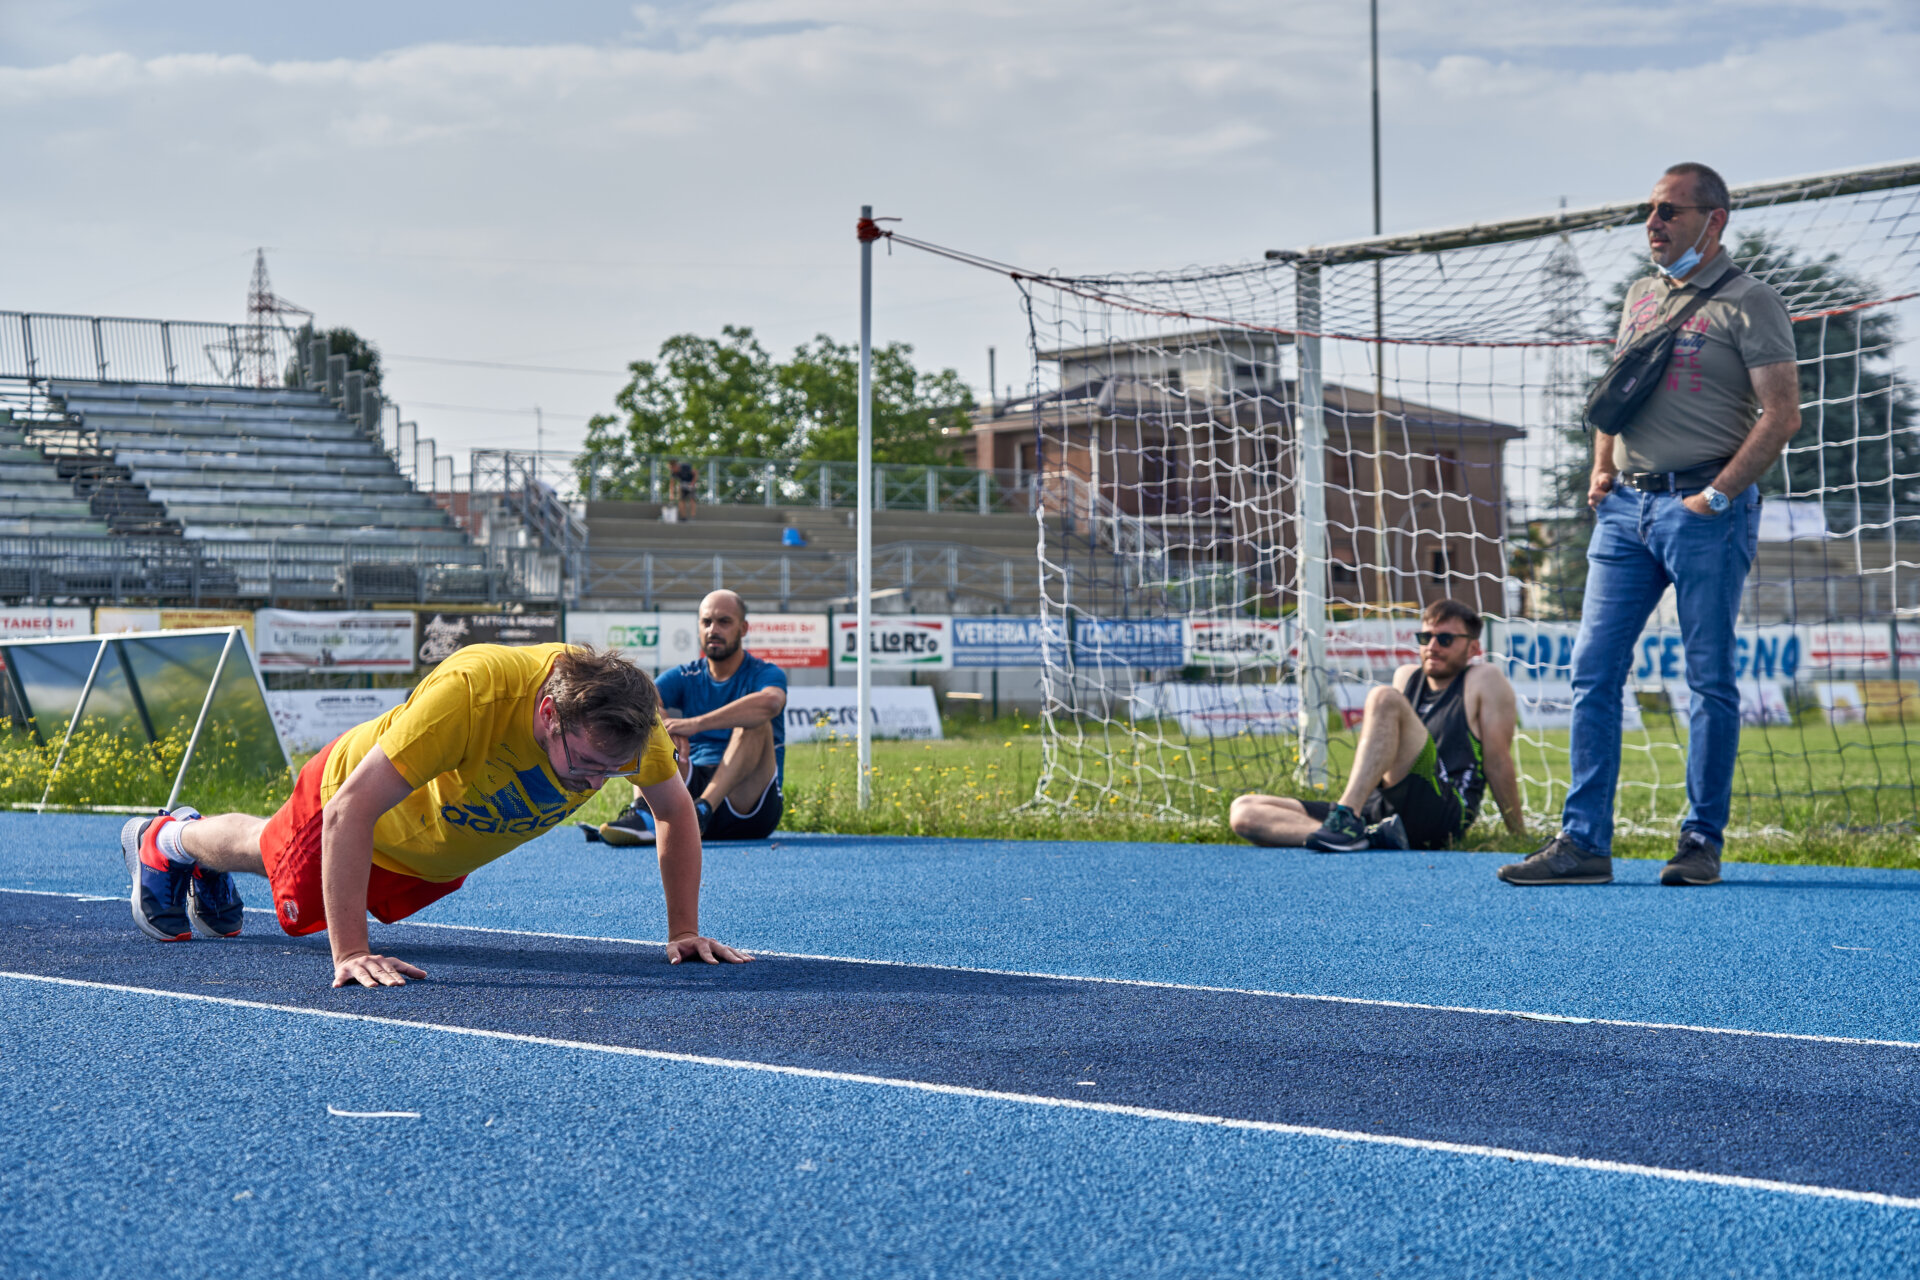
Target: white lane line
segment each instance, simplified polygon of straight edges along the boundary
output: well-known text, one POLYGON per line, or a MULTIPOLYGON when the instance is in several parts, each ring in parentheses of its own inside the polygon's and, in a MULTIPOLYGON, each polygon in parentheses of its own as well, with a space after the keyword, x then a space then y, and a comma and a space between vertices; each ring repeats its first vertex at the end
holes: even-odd
MULTIPOLYGON (((816 961, 1166 990, 1188 991, 1289 1000, 1522 1019, 1545 1022, 1595 1025, 1830 1044, 1920 1050, 1920 1041, 1852 1037, 1716 1026, 1567 1015, 1538 1011, 1448 1005, 1337 995, 1030 971, 1022 971, 910 961, 785 952, 736 943, 753 955, 816 961)), ((589 942, 635 947, 665 947, 662 941, 511 929, 405 920, 390 926, 506 936, 589 942)), ((87 900, 122 901, 75 893, 0 888, 0 892, 87 900)), ((275 912, 266 908, 245 908, 250 913, 273 917, 275 912)))
POLYGON ((258 1010, 691 1065, 901 1089, 932 1094, 1124 1116, 1149 1120, 1219 1127, 1525 1163, 1861 1203, 1897 1209, 1920 1209, 1920 1199, 1858 1190, 1468 1144, 1166 1110, 1069 1098, 1058 1098, 922 1081, 579 1041, 362 1014, 0 970, 3 979, 258 1010))
POLYGON ((352 1111, 339 1109, 328 1103, 327 1110, 328 1114, 335 1117, 361 1119, 419 1119, 422 1113, 415 1111, 352 1111))

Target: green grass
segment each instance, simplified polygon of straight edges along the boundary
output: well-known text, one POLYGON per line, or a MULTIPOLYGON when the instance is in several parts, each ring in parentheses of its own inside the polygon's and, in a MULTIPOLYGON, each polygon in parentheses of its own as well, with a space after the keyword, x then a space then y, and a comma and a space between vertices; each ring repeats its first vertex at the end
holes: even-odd
MULTIPOLYGON (((153 745, 133 736, 107 731, 103 723, 89 719, 75 729, 62 757, 60 735, 41 746, 23 732, 0 735, 0 807, 38 804, 46 791, 48 805, 79 808, 116 807, 157 807, 166 801, 186 745, 186 733, 169 734, 153 745), (46 785, 50 773, 54 780, 50 792, 46 785)), ((206 726, 185 779, 181 799, 204 812, 273 813, 291 793, 291 777, 273 760, 267 761, 231 727, 210 721, 206 726)))

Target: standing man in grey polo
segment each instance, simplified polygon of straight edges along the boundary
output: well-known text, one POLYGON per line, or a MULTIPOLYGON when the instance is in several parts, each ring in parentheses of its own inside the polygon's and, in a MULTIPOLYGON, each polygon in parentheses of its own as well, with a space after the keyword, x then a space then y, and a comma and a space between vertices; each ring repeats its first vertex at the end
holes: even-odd
POLYGON ((1675 316, 1702 290, 1716 289, 1682 327, 1663 381, 1618 436, 1597 433, 1588 501, 1595 514, 1579 638, 1573 654, 1571 780, 1559 834, 1523 862, 1500 867, 1499 878, 1513 885, 1599 884, 1612 881, 1611 838, 1621 752, 1621 701, 1636 639, 1669 584, 1675 589, 1691 702, 1686 778, 1689 803, 1676 849, 1659 878, 1665 886, 1717 884, 1741 726, 1735 671, 1735 624, 1744 583, 1756 550, 1761 503, 1756 483, 1801 425, 1796 351, 1788 309, 1774 289, 1741 271, 1720 247, 1731 209, 1728 188, 1714 169, 1687 162, 1668 169, 1653 189, 1646 229, 1655 273, 1631 285, 1619 327, 1619 346, 1675 316))

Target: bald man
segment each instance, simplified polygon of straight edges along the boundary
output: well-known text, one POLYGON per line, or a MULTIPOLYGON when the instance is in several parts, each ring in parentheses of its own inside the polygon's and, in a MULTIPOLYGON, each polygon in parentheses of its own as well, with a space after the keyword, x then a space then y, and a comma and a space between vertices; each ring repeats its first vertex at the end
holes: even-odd
MULTIPOLYGON (((704 840, 761 840, 773 833, 783 812, 784 728, 787 680, 783 670, 749 653, 744 646, 749 630, 746 604, 734 591, 720 590, 709 594, 700 605, 699 628, 703 657, 664 673, 656 682, 666 717, 662 726, 674 742, 680 761, 692 765, 687 780, 704 840)), ((602 840, 615 845, 640 845, 654 841, 654 817, 644 796, 637 793, 631 806, 598 830, 602 840)))

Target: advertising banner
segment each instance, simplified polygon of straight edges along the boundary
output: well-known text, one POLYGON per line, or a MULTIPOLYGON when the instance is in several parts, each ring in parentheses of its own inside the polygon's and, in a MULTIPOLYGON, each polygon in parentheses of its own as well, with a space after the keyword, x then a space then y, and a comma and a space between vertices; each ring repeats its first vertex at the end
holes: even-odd
MULTIPOLYGON (((1741 723, 1746 726, 1787 725, 1792 720, 1782 683, 1772 680, 1740 679, 1738 683, 1741 723)), ((1665 691, 1670 711, 1676 722, 1676 727, 1684 727, 1690 711, 1692 690, 1685 682, 1667 683, 1665 691)))
POLYGON ((422 666, 437 664, 467 645, 485 643, 518 646, 557 642, 561 639, 560 616, 555 612, 495 613, 419 610, 418 616, 417 657, 422 666))
POLYGON ((1287 626, 1279 621, 1243 619, 1195 619, 1188 623, 1188 664, 1211 668, 1236 668, 1261 664, 1278 664, 1288 657, 1287 626))
POLYGON ((1044 666, 1043 638, 1047 625, 1037 618, 989 617, 957 617, 952 620, 952 666, 957 668, 1032 667, 1044 666))
POLYGON ((0 608, 0 639, 33 639, 49 637, 81 636, 90 634, 92 626, 91 611, 84 607, 45 607, 24 606, 0 608))
POLYGON ((568 611, 565 621, 566 639, 570 642, 594 644, 598 647, 619 649, 642 668, 657 673, 699 657, 697 619, 693 613, 628 612, 624 611, 592 612, 568 611))
POLYGON ((139 608, 103 606, 94 610, 94 629, 98 633, 143 632, 234 626, 243 628, 250 644, 255 642, 255 619, 252 611, 190 608, 139 608))
POLYGON ((1076 665, 1147 668, 1177 668, 1186 664, 1186 622, 1181 619, 1104 620, 1080 618, 1073 623, 1073 659, 1076 665))
MULTIPOLYGON (((1571 726, 1573 691, 1570 681, 1514 681, 1520 727, 1532 731, 1569 730, 1571 726)), ((1623 698, 1621 724, 1623 731, 1638 731, 1644 728, 1641 710, 1636 700, 1630 696, 1623 698)))
MULTIPOLYGON (((917 616, 894 615, 872 619, 869 635, 869 649, 873 668, 883 670, 947 670, 951 668, 951 618, 942 616, 917 616)), ((859 663, 855 637, 858 624, 855 618, 837 618, 836 665, 842 669, 856 668, 859 663)))
MULTIPOLYGON (((1541 623, 1524 621, 1491 624, 1482 644, 1512 679, 1570 680, 1573 651, 1579 629, 1578 623, 1541 623)), ((1740 678, 1794 680, 1808 664, 1807 629, 1782 624, 1738 627, 1735 639, 1736 676, 1740 678)), ((1650 628, 1636 642, 1630 680, 1641 685, 1684 679, 1684 648, 1679 630, 1650 628)), ((1879 627, 1884 652, 1886 627, 1879 627)))
POLYGON ((746 647, 753 655, 784 669, 824 668, 828 666, 829 641, 826 614, 773 614, 749 615, 746 647))
POLYGON ((405 701, 409 693, 408 689, 372 689, 368 690, 320 690, 268 691, 266 697, 275 724, 288 751, 310 753, 317 751, 342 732, 379 717, 405 701))
POLYGON ((1326 665, 1330 671, 1363 674, 1377 671, 1389 672, 1400 665, 1419 661, 1419 651, 1414 636, 1425 625, 1416 620, 1365 619, 1329 623, 1326 628, 1325 643, 1326 665))
MULTIPOLYGON (((850 739, 858 736, 857 689, 850 687, 797 686, 788 690, 785 731, 787 743, 805 742, 834 735, 850 739)), ((879 738, 938 739, 944 737, 932 687, 874 686, 870 691, 873 734, 879 738)))
POLYGON ((258 665, 264 671, 332 670, 337 671, 411 671, 414 667, 414 615, 408 611, 359 611, 301 612, 269 608, 256 611, 255 624, 258 665))

